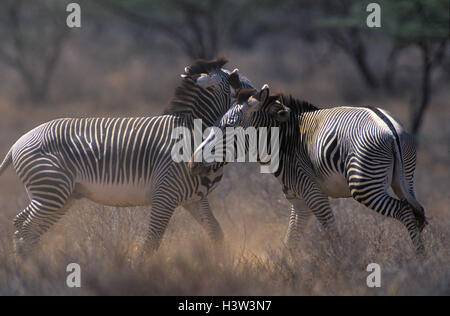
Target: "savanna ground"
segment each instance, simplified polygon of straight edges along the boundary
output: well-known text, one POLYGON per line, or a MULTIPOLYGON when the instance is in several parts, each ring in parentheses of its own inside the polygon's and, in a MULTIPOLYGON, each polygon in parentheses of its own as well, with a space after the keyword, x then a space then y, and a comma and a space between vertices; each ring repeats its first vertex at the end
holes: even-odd
MULTIPOLYGON (((0 177, 0 295, 253 295, 399 295, 450 294, 449 146, 450 126, 449 90, 444 86, 437 86, 421 133, 416 176, 416 195, 424 206, 430 223, 423 234, 429 256, 423 260, 417 260, 405 229, 400 223, 382 217, 350 200, 331 200, 343 239, 344 251, 341 259, 335 257, 317 220, 312 219, 296 256, 285 252, 282 242, 288 223, 289 210, 280 187, 273 176, 260 174, 256 164, 234 164, 226 167, 224 180, 210 197, 212 209, 223 227, 226 241, 224 251, 216 252, 199 226, 183 209, 177 209, 167 231, 160 251, 153 258, 139 256, 150 208, 118 208, 106 207, 84 200, 79 201, 68 213, 43 239, 39 250, 25 261, 16 261, 12 251, 13 217, 29 203, 25 190, 11 167, 0 177), (69 289, 66 285, 66 266, 73 262, 80 264, 82 271, 82 289, 69 289), (367 265, 372 262, 380 264, 382 273, 382 286, 378 290, 366 287, 367 265)), ((12 144, 24 133, 36 125, 57 117, 88 116, 138 116, 159 114, 170 96, 182 70, 190 61, 175 55, 164 43, 158 43, 165 51, 107 66, 97 63, 98 59, 120 60, 126 53, 126 45, 106 52, 101 49, 74 45, 67 48, 57 75, 51 103, 39 107, 28 105, 10 92, 19 90, 16 76, 6 68, 2 68, 0 104, 0 151, 3 156, 12 144)), ((268 40, 249 52, 231 51, 228 55, 231 69, 237 67, 259 87, 267 81, 274 89, 281 89, 320 105, 376 105, 391 111, 404 122, 408 121, 407 98, 363 93, 361 80, 344 57, 338 54, 310 75, 307 64, 315 60, 315 50, 281 50, 276 42, 268 40)))

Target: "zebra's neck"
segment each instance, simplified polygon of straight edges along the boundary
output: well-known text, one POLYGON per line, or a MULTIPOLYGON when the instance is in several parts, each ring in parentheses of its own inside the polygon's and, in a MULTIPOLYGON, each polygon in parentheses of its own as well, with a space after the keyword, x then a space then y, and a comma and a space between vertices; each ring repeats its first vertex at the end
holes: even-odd
POLYGON ((230 89, 228 85, 223 83, 217 88, 206 89, 198 86, 191 79, 183 79, 182 84, 175 90, 175 95, 168 105, 163 114, 179 115, 186 116, 193 120, 198 119, 202 120, 202 125, 205 127, 213 126, 218 118, 225 114, 231 103, 230 89))

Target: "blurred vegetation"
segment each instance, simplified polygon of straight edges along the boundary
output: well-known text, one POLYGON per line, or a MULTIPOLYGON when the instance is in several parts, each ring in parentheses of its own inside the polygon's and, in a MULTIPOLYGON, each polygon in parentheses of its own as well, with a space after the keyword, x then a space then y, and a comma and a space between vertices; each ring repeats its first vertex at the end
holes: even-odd
POLYGON ((0 47, 0 60, 16 70, 20 76, 28 92, 30 98, 37 103, 43 101, 47 98, 53 75, 62 51, 63 46, 68 34, 68 28, 60 27, 65 21, 65 5, 59 1, 47 1, 32 2, 20 0, 5 0, 0 3, 0 36, 2 43, 0 47))
POLYGON ((431 87, 432 74, 433 70, 441 65, 444 59, 447 49, 449 38, 449 2, 444 0, 412 1, 405 0, 395 1, 388 1, 384 0, 382 4, 386 11, 387 31, 389 35, 392 39, 396 50, 405 49, 411 45, 418 47, 421 53, 421 96, 418 104, 413 104, 410 111, 411 115, 411 126, 413 134, 417 134, 422 123, 425 112, 430 102, 432 92, 431 87))
POLYGON ((231 33, 238 31, 241 19, 246 17, 246 15, 256 3, 255 1, 243 0, 132 0, 128 1, 116 0, 98 0, 97 4, 131 22, 152 30, 160 32, 177 43, 186 55, 193 59, 201 58, 210 59, 215 57, 222 46, 226 45, 231 33))
POLYGON ((297 257, 282 255, 282 238, 289 220, 289 206, 276 179, 271 175, 260 174, 258 164, 230 164, 218 189, 211 194, 211 206, 226 234, 227 248, 223 258, 209 248, 206 237, 185 211, 177 211, 169 226, 161 252, 149 262, 138 253, 147 229, 148 208, 109 208, 81 200, 43 240, 41 252, 29 261, 17 263, 12 255, 13 217, 29 203, 22 184, 11 167, 0 178, 0 294, 44 294, 273 295, 337 295, 448 294, 450 281, 449 196, 449 99, 450 63, 448 36, 448 0, 374 0, 381 4, 381 28, 367 28, 367 1, 345 0, 211 0, 122 1, 118 0, 1 0, 0 8, 0 150, 3 155, 22 134, 45 121, 59 117, 122 116, 159 115, 179 81, 179 74, 192 59, 224 54, 230 58, 229 67, 237 67, 259 87, 264 83, 320 105, 375 105, 390 111, 408 126, 419 131, 420 142, 415 179, 417 197, 426 208, 430 223, 424 236, 430 256, 424 261, 413 260, 413 251, 403 226, 366 209, 351 199, 330 200, 347 250, 345 260, 337 260, 330 251, 325 235, 317 221, 311 221, 297 257), (83 288, 77 293, 65 285, 66 267, 69 262, 78 262, 83 268, 83 288), (369 262, 378 262, 383 268, 383 286, 379 290, 366 287, 366 267, 369 262), (79 2, 82 12, 82 28, 66 28, 66 5, 70 2, 79 2))
MULTIPOLYGON (((102 29, 117 27, 135 41, 136 50, 158 50, 156 38, 164 38, 175 45, 181 53, 190 59, 211 58, 222 52, 237 48, 244 54, 262 40, 281 40, 299 43, 305 47, 324 46, 327 52, 324 59, 332 59, 336 53, 344 54, 360 75, 368 93, 386 93, 390 95, 405 93, 404 86, 417 87, 410 91, 412 101, 409 108, 412 133, 418 134, 433 92, 433 74, 438 68, 447 73, 446 80, 449 81, 448 27, 449 15, 448 0, 380 0, 382 28, 369 28, 366 24, 367 13, 366 8, 371 1, 361 0, 330 1, 326 0, 108 0, 79 0, 82 9, 83 29, 86 38, 100 37, 102 29), (402 74, 403 69, 397 66, 399 56, 411 50, 419 50, 421 55, 410 57, 412 64, 421 65, 420 75, 402 74), (387 53, 380 54, 376 46, 381 46, 387 53), (403 84, 399 84, 399 78, 405 78, 403 84)), ((15 70, 21 78, 30 99, 37 104, 42 104, 48 98, 53 76, 69 34, 78 31, 65 27, 65 1, 45 0, 27 2, 20 0, 5 0, 0 3, 0 37, 2 41, 0 48, 0 61, 15 70)), ((311 74, 317 70, 310 68, 311 74)), ((134 56, 131 50, 129 58, 134 56)))

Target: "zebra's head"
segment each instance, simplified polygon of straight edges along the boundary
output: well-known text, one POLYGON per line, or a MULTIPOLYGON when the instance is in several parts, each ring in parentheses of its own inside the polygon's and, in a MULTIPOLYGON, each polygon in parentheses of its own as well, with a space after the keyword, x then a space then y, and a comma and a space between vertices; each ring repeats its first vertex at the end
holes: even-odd
POLYGON ((254 87, 250 80, 241 74, 237 68, 232 71, 223 68, 228 61, 227 59, 221 57, 210 61, 202 60, 198 60, 189 66, 185 67, 184 72, 181 76, 183 78, 188 78, 194 81, 199 86, 204 89, 216 89, 221 88, 221 91, 227 91, 229 86, 230 94, 232 98, 236 98, 239 92, 243 89, 250 88, 254 88, 254 87))
POLYGON ((270 95, 269 87, 266 83, 259 91, 250 88, 240 89, 236 101, 232 107, 220 118, 215 125, 215 129, 212 129, 209 135, 195 151, 191 158, 189 165, 193 173, 204 173, 212 164, 203 160, 199 163, 196 158, 203 150, 206 146, 217 147, 223 141, 223 137, 216 137, 217 129, 221 131, 222 135, 226 135, 227 129, 241 127, 245 129, 249 127, 274 127, 285 122, 289 119, 291 110, 280 102, 279 95, 270 95))
POLYGON ((239 91, 246 88, 253 88, 252 83, 244 76, 239 73, 238 69, 231 71, 223 68, 227 61, 225 58, 218 58, 210 61, 204 60, 198 60, 186 67, 181 75, 182 79, 181 83, 175 90, 174 96, 165 111, 165 114, 186 113, 191 113, 194 118, 202 119, 204 128, 212 126, 235 102, 239 91))
POLYGON ((228 127, 239 127, 246 128, 251 126, 256 128, 261 127, 270 127, 275 126, 288 120, 289 118, 290 109, 281 103, 278 95, 270 95, 269 85, 265 84, 260 91, 253 89, 241 89, 238 94, 237 101, 222 117, 217 127, 224 129, 228 127))
POLYGON ((231 72, 225 69, 215 69, 208 72, 195 73, 188 67, 185 68, 185 73, 181 74, 181 77, 185 79, 189 79, 195 82, 201 88, 210 90, 223 88, 224 91, 229 90, 225 87, 229 86, 230 95, 234 98, 236 98, 242 86, 237 68, 231 72))

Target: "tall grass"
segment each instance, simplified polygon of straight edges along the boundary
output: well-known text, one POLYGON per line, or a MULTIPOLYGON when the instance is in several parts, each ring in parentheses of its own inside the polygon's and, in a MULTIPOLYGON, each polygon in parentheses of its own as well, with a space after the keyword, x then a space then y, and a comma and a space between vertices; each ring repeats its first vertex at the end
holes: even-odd
MULTIPOLYGON (((343 241, 343 251, 339 255, 334 252, 317 221, 311 222, 296 253, 288 252, 281 242, 287 223, 287 210, 285 202, 276 202, 279 208, 286 211, 278 214, 267 208, 254 208, 246 193, 232 192, 222 198, 218 192, 213 197, 213 207, 227 235, 224 249, 216 249, 198 224, 182 209, 177 210, 171 222, 160 251, 151 258, 142 254, 141 250, 149 211, 144 208, 134 209, 108 208, 86 201, 79 201, 69 213, 44 237, 38 250, 25 259, 16 259, 11 248, 12 225, 9 216, 1 216, 0 254, 0 294, 16 295, 243 295, 396 295, 449 294, 450 274, 449 265, 450 259, 448 235, 449 219, 442 213, 428 210, 432 218, 424 236, 428 252, 427 259, 417 260, 406 231, 400 223, 377 215, 352 201, 337 200, 333 202, 343 241), (79 263, 82 273, 82 289, 69 289, 66 285, 66 266, 71 262, 79 263), (380 264, 382 273, 382 288, 371 289, 366 286, 367 265, 373 262, 380 264), (223 198, 226 202, 227 211, 220 205, 223 198)), ((228 178, 243 172, 244 166, 229 167, 228 178)), ((1 208, 9 207, 17 203, 5 203, 1 208)), ((264 183, 256 183, 255 187, 261 187, 264 183)), ((280 193, 274 187, 274 196, 280 193)))

